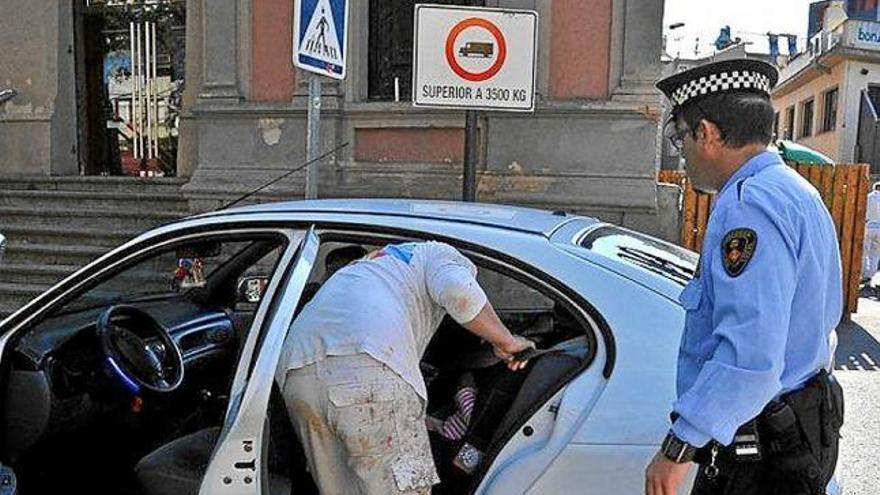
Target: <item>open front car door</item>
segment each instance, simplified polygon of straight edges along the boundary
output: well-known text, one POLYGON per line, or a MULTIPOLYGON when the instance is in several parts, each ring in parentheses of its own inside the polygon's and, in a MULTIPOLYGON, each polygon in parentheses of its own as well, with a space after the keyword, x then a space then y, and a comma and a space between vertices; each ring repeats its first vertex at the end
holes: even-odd
POLYGON ((284 255, 281 266, 287 267, 271 281, 266 294, 275 294, 274 300, 261 306, 237 367, 223 428, 201 484, 200 495, 253 495, 270 493, 267 466, 267 424, 269 399, 283 342, 294 317, 296 307, 315 262, 318 253, 319 239, 311 227, 297 249, 291 248, 284 255))

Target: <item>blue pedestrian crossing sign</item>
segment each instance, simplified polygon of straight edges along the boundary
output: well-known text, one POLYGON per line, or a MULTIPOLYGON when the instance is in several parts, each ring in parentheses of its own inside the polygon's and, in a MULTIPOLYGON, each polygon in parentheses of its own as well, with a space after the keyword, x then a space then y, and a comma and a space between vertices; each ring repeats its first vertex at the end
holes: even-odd
POLYGON ((294 50, 293 59, 294 65, 302 69, 337 79, 344 79, 346 71, 346 55, 349 0, 296 0, 294 7, 294 50))

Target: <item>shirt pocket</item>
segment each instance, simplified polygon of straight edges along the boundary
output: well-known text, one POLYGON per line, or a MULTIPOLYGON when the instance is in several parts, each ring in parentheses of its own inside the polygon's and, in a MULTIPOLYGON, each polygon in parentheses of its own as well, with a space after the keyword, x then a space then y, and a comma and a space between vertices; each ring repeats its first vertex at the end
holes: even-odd
POLYGON ((330 404, 328 415, 330 427, 343 444, 351 457, 369 457, 386 455, 394 451, 395 423, 395 383, 379 383, 347 383, 328 387, 328 400, 330 404))

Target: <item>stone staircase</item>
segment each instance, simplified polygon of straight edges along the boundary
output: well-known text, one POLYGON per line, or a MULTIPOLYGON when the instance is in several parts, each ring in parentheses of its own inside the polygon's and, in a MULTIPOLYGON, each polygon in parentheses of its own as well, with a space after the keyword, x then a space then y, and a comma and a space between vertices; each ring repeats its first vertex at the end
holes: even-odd
POLYGON ((188 202, 180 191, 186 180, 178 178, 80 177, 0 178, 0 231, 8 238, 8 249, 0 265, 0 320, 4 317, 80 267, 143 231, 189 214, 188 202))

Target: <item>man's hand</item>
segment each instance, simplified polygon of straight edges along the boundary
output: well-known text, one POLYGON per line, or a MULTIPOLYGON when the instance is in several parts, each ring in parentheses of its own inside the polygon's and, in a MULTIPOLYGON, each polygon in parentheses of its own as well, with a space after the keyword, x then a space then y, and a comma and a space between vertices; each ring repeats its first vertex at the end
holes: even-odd
POLYGON ((690 468, 691 463, 687 463, 677 464, 668 459, 658 452, 654 457, 646 469, 645 492, 646 495, 676 495, 678 487, 690 468))
POLYGON ((498 357, 507 362, 508 368, 512 371, 517 371, 522 369, 527 365, 528 361, 513 361, 514 354, 530 348, 535 348, 535 343, 528 339, 511 334, 511 338, 506 341, 502 346, 494 346, 494 352, 498 357))

